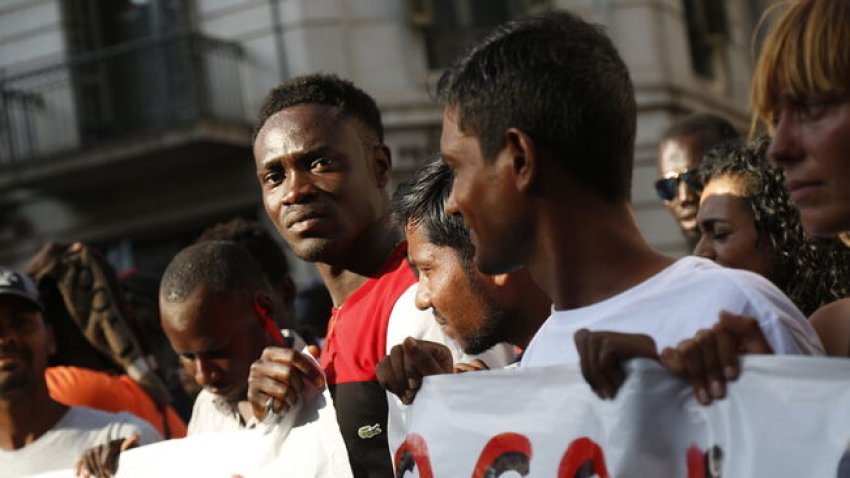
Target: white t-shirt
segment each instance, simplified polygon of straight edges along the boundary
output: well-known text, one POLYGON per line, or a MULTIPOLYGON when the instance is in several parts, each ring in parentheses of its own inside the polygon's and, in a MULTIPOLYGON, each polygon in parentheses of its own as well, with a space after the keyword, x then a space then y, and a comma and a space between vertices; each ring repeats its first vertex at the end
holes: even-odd
POLYGON ((114 414, 83 407, 70 407, 63 417, 49 430, 30 444, 22 448, 11 451, 0 449, 0 478, 18 478, 23 476, 61 469, 71 469, 87 449, 117 439, 125 438, 135 433, 140 435, 142 445, 160 441, 162 437, 148 423, 126 412, 114 414))
POLYGON ((611 298, 589 306, 570 310, 555 310, 532 339, 522 358, 521 366, 540 366, 578 362, 579 358, 572 335, 581 328, 599 331, 647 334, 653 338, 659 351, 694 336, 698 330, 711 327, 718 321, 720 310, 753 317, 758 321, 769 343, 777 354, 802 354, 823 355, 823 348, 813 329, 800 311, 776 286, 762 276, 747 271, 724 268, 707 259, 690 256, 681 259, 649 279, 611 298))
POLYGON ((210 433, 233 432, 248 428, 253 428, 259 422, 252 416, 247 422, 243 419, 235 404, 231 403, 204 389, 196 397, 191 417, 187 427, 187 435, 191 436, 203 433, 210 433))

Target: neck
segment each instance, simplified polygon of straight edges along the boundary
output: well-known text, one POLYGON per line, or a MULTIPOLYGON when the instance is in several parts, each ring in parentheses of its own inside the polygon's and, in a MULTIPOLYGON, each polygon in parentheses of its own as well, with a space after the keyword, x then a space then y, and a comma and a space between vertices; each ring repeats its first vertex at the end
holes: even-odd
POLYGON ((550 314, 552 302, 546 294, 533 280, 527 269, 523 269, 510 274, 516 286, 512 289, 516 292, 515 308, 510 312, 511 319, 509 323, 514 329, 509 331, 510 343, 524 350, 550 314))
POLYGON ((658 273, 675 261, 652 249, 639 232, 630 208, 626 202, 608 203, 593 195, 584 194, 585 197, 558 198, 543 204, 535 233, 535 248, 529 269, 535 281, 550 297, 556 310, 572 309, 591 305, 617 295, 658 273), (581 207, 564 208, 563 204, 580 204, 581 207))
POLYGON ((0 396, 0 448, 7 450, 15 450, 30 444, 54 427, 66 412, 69 407, 51 399, 46 388, 46 384, 42 382, 38 390, 29 390, 9 393, 8 395, 0 396))
POLYGON ((329 292, 335 307, 340 307, 351 294, 365 282, 368 278, 376 276, 390 254, 402 239, 400 234, 387 219, 383 218, 375 224, 357 240, 352 243, 341 256, 341 260, 332 264, 324 263, 317 263, 317 269, 323 281, 329 292))

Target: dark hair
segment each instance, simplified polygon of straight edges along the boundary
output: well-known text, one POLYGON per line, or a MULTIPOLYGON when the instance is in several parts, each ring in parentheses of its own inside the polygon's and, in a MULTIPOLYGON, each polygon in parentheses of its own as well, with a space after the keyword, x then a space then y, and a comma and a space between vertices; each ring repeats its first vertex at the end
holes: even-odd
POLYGON ((416 170, 408 181, 400 185, 393 194, 392 203, 392 218, 402 229, 407 226, 420 227, 424 231, 429 242, 439 246, 449 247, 457 251, 464 265, 471 265, 474 249, 467 229, 460 216, 446 214, 444 206, 452 187, 452 174, 450 169, 439 157, 425 163, 416 170))
POLYGON ((480 139, 483 156, 492 161, 504 145, 505 131, 512 127, 521 129, 556 155, 566 169, 607 201, 628 200, 630 196, 636 119, 636 107, 633 88, 628 71, 613 44, 598 25, 591 24, 566 11, 553 11, 542 15, 508 23, 498 28, 456 62, 439 80, 437 95, 446 107, 456 108, 460 130, 474 134, 480 139))
POLYGON ((313 74, 293 78, 273 88, 267 95, 262 104, 253 129, 252 138, 252 144, 256 139, 258 132, 270 117, 286 108, 302 104, 319 104, 337 107, 342 114, 354 118, 376 135, 379 142, 384 143, 384 130, 379 110, 374 99, 351 82, 330 74, 313 74))
POLYGON ((189 246, 178 253, 167 266, 162 278, 160 288, 160 297, 168 302, 175 303, 184 302, 199 286, 205 286, 216 292, 240 293, 251 296, 259 290, 271 294, 271 289, 265 275, 254 257, 243 247, 228 241, 208 241, 189 246))
POLYGON ((745 185, 744 193, 753 213, 759 240, 767 238, 770 245, 770 253, 775 272, 774 283, 808 316, 824 304, 850 295, 850 250, 836 238, 822 239, 811 237, 802 226, 798 211, 791 201, 787 189, 783 186, 784 174, 781 169, 772 167, 766 160, 766 152, 769 145, 769 138, 762 136, 749 145, 739 143, 725 143, 706 154, 700 172, 706 184, 714 177, 727 176, 741 178, 745 185))
POLYGON ((204 230, 195 242, 195 244, 215 240, 233 242, 245 248, 256 260, 265 273, 271 284, 278 285, 289 277, 289 264, 281 247, 261 224, 255 221, 250 221, 237 217, 227 222, 219 223, 204 230))
POLYGON ((726 142, 738 140, 740 136, 731 123, 724 118, 717 115, 706 113, 695 113, 684 118, 672 124, 662 135, 662 141, 685 136, 699 135, 701 139, 701 146, 702 150, 699 153, 701 157, 720 144, 726 142))

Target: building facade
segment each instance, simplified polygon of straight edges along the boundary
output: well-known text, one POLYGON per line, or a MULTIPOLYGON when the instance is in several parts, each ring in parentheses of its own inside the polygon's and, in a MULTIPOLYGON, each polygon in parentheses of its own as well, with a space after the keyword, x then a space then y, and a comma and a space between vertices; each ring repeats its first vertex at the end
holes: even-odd
MULTIPOLYGON (((629 67, 635 84, 639 111, 633 201, 637 221, 650 242, 667 254, 687 254, 685 241, 654 192, 656 150, 661 132, 676 119, 695 111, 716 112, 746 129, 753 30, 768 1, 686 0, 127 0, 103 2, 92 0, 0 0, 0 263, 19 265, 45 242, 83 240, 102 246, 119 269, 134 266, 158 271, 204 227, 237 215, 264 220, 250 149, 251 122, 267 90, 285 78, 313 72, 335 73, 350 79, 376 97, 383 113, 397 181, 438 150, 441 110, 433 100, 433 88, 440 73, 465 46, 503 21, 552 8, 569 8, 606 27, 629 67)), ((311 276, 311 267, 297 263, 296 276, 303 282, 311 276)))

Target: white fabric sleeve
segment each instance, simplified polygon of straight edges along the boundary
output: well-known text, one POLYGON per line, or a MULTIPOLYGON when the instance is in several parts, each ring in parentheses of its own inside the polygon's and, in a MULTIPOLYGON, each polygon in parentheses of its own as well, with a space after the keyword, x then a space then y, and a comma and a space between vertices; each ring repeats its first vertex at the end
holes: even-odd
POLYGON ((468 362, 476 358, 480 359, 491 368, 500 368, 514 361, 515 357, 514 348, 508 344, 498 344, 481 354, 473 356, 465 354, 457 342, 445 334, 442 328, 434 318, 431 310, 419 310, 415 304, 415 296, 417 284, 413 284, 397 300, 390 315, 387 329, 386 354, 389 354, 392 347, 400 343, 407 337, 435 342, 444 344, 450 349, 455 362, 468 362))
POLYGON ((825 355, 824 349, 814 329, 803 314, 785 294, 772 283, 762 277, 749 274, 736 274, 736 282, 747 297, 749 303, 744 307, 743 315, 748 315, 756 318, 768 342, 777 354, 825 355))

